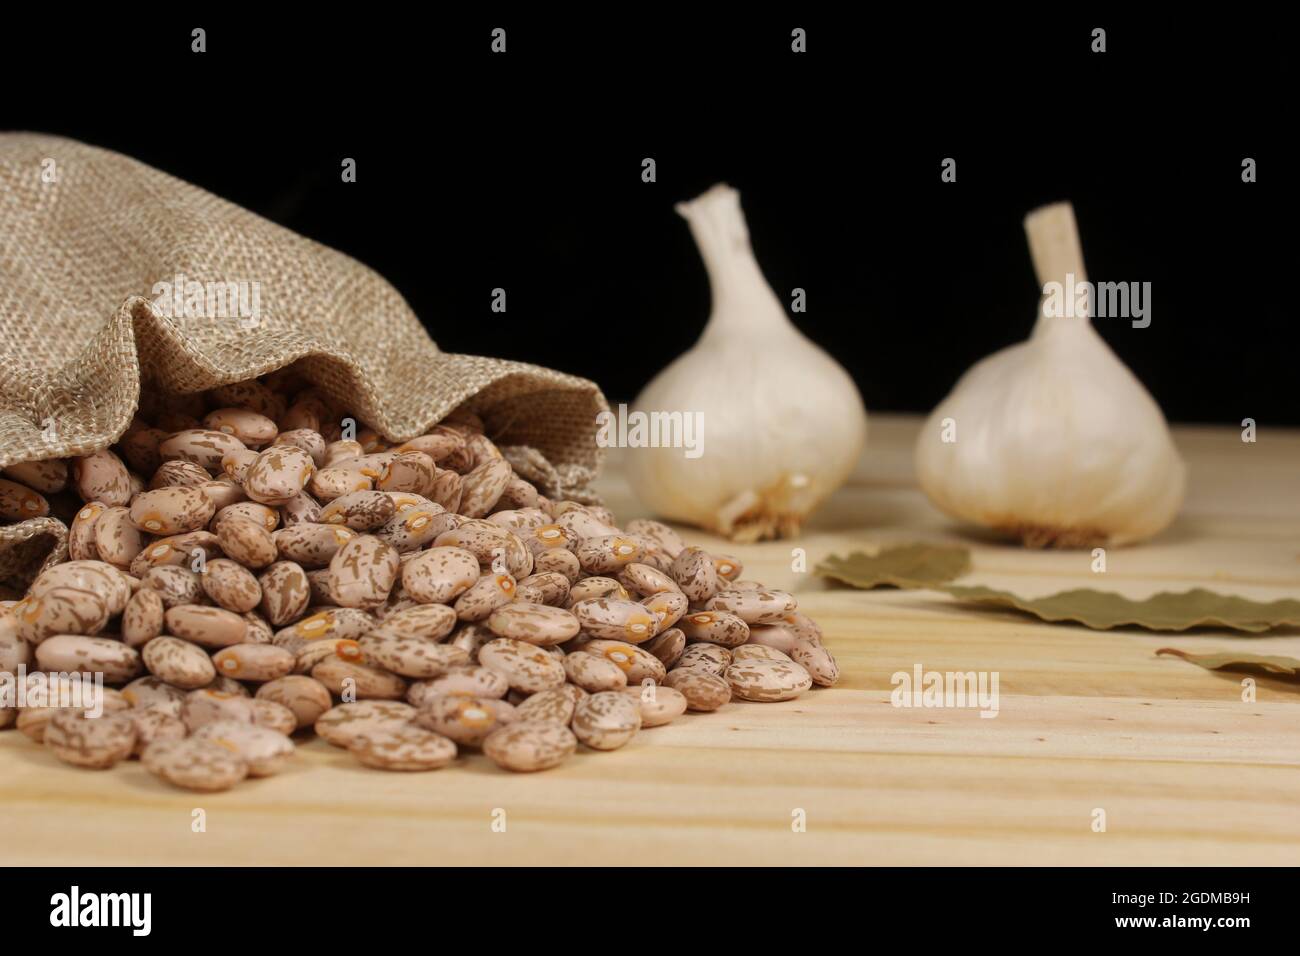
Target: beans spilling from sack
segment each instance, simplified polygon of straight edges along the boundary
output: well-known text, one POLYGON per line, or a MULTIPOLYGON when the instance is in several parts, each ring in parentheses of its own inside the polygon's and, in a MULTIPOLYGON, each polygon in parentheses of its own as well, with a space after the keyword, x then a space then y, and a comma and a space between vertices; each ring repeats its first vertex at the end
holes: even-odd
POLYGON ((431 770, 449 764, 461 748, 475 748, 509 771, 535 771, 557 766, 582 746, 616 750, 645 728, 667 724, 685 713, 714 711, 733 700, 782 701, 838 679, 837 667, 814 622, 797 610, 794 597, 743 579, 740 561, 685 545, 673 528, 651 520, 630 521, 621 529, 606 508, 547 499, 514 471, 473 414, 456 414, 427 434, 392 448, 322 395, 278 374, 196 396, 167 396, 147 405, 115 446, 81 458, 14 464, 0 480, 0 514, 10 521, 48 514, 73 495, 68 561, 44 570, 23 598, 0 611, 0 672, 28 669, 26 707, 0 709, 0 727, 13 726, 69 764, 101 768, 137 756, 150 771, 180 787, 215 791, 281 770, 294 755, 294 734, 311 730, 369 767, 399 771, 431 770), (66 703, 63 685, 84 673, 103 674, 102 715, 66 703))

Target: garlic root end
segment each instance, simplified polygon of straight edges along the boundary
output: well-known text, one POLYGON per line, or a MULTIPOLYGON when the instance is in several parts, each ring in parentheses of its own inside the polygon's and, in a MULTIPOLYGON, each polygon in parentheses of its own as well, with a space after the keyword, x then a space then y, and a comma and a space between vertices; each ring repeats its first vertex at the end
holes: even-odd
POLYGON ((776 483, 760 490, 749 489, 737 495, 714 513, 711 530, 738 543, 752 543, 757 541, 795 537, 800 533, 803 520, 816 503, 808 501, 808 480, 804 475, 785 475, 776 483))
POLYGON ((995 530, 1010 537, 1019 538, 1024 547, 1036 549, 1086 549, 1106 545, 1110 540, 1110 535, 1096 529, 1077 527, 1053 527, 1027 524, 995 524, 995 530))

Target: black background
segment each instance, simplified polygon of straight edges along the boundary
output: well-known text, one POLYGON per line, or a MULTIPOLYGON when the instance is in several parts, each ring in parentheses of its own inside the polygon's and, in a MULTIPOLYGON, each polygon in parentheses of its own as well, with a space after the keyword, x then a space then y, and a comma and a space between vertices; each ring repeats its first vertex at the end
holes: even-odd
POLYGON ((49 13, 0 37, 0 128, 51 131, 119 150, 195 183, 370 264, 400 289, 443 348, 533 361, 597 379, 612 400, 626 399, 697 337, 709 312, 708 283, 686 226, 671 206, 723 180, 740 189, 757 257, 779 298, 804 287, 809 311, 793 318, 855 375, 869 410, 928 411, 972 362, 1029 334, 1038 293, 1020 221, 1029 209, 1060 198, 1074 201, 1090 279, 1152 282, 1152 326, 1134 330, 1125 319, 1097 319, 1098 329, 1176 421, 1300 423, 1295 370, 1294 173, 1280 147, 1295 83, 1280 27, 1266 19, 1138 20, 1100 10, 1071 18, 1023 12, 958 18, 929 8, 912 20, 806 11, 703 15, 653 7, 603 19, 580 13, 427 17, 396 9, 372 18, 350 9, 280 20, 265 13, 156 12, 55 22, 49 13), (790 53, 791 27, 808 30, 808 54, 790 53), (489 52, 492 27, 507 28, 508 53, 489 52), (190 52, 191 27, 206 28, 208 53, 190 52), (1092 27, 1106 27, 1108 52, 1090 53, 1092 27), (1241 159, 1257 159, 1259 183, 1241 183, 1241 159), (942 158, 957 159, 957 183, 940 182, 942 158), (357 183, 341 182, 342 158, 357 159, 357 183), (507 290, 508 312, 490 312, 494 287, 507 290), (641 182, 642 158, 656 159, 658 182, 641 182))
MULTIPOLYGON (((932 929, 938 911, 947 936, 959 929, 972 938, 1046 939, 1066 928, 1072 940, 1167 940, 1183 951, 1232 952, 1239 942, 1280 939, 1293 927, 1291 896, 1272 870, 1235 868, 1178 868, 927 869, 917 867, 866 873, 841 868, 824 876, 808 870, 765 872, 765 884, 780 895, 815 892, 824 907, 839 912, 855 907, 853 928, 876 944, 898 942, 905 949, 940 938, 932 929), (1249 918, 1249 926, 1194 928, 1116 926, 1116 918, 1249 918), (1115 895, 1157 894, 1172 893, 1177 904, 1140 906, 1115 902, 1115 895), (1183 903, 1184 893, 1248 894, 1248 901, 1229 903, 1183 903)), ((190 868, 104 868, 73 870, 53 867, 26 871, 6 889, 6 942, 14 949, 23 943, 76 945, 113 944, 131 949, 185 945, 212 924, 212 910, 237 887, 246 894, 280 899, 287 874, 273 869, 190 868), (51 927, 52 896, 68 894, 75 883, 81 893, 151 893, 151 934, 135 938, 127 927, 51 927)), ((298 919, 268 919, 239 928, 262 945, 288 945, 294 952, 336 947, 340 939, 357 940, 357 951, 367 951, 362 934, 409 932, 426 924, 419 920, 433 900, 454 900, 455 914, 464 925, 502 923, 498 896, 463 892, 464 878, 459 872, 348 867, 345 859, 338 868, 294 870, 313 885, 347 883, 347 900, 330 909, 320 905, 298 919), (346 907, 353 896, 361 907, 374 898, 384 902, 359 914, 346 907)), ((510 926, 545 926, 555 921, 553 896, 518 892, 511 897, 510 926)), ((781 949, 807 945, 808 927, 803 921, 773 919, 763 938, 781 949)), ((726 929, 696 918, 696 908, 684 907, 673 919, 704 941, 724 944, 726 929)), ((583 917, 594 935, 615 935, 626 930, 626 913, 595 908, 583 917)), ((587 869, 587 881, 626 880, 626 873, 587 869)), ((718 877, 738 879, 738 873, 719 871, 718 877)))

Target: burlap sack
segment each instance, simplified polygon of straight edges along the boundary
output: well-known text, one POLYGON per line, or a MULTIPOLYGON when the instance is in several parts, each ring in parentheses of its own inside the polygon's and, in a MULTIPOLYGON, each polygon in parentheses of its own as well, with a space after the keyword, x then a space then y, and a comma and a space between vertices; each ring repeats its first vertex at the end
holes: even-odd
MULTIPOLYGON (((391 441, 414 438, 460 405, 482 415, 492 436, 524 475, 553 497, 580 496, 599 466, 600 452, 594 441, 596 414, 608 406, 594 382, 523 363, 441 352, 398 292, 373 271, 352 259, 128 157, 60 137, 0 133, 0 464, 84 454, 113 443, 128 427, 143 387, 185 394, 251 378, 296 362, 307 377, 391 441), (258 290, 258 314, 211 316, 158 304, 154 285, 179 277, 194 282, 240 283, 258 290)), ((66 550, 64 525, 52 518, 0 528, 0 585, 21 586, 47 561, 59 560, 66 550)))

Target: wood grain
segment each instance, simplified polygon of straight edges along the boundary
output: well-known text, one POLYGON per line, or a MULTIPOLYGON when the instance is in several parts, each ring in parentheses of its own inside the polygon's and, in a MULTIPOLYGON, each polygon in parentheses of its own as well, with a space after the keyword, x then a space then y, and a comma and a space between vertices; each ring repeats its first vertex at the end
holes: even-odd
MULTIPOLYGON (((915 540, 963 542, 973 547, 974 569, 968 580, 1036 595, 1077 585, 1107 587, 1138 597, 1163 589, 1202 585, 1266 599, 1300 594, 1300 434, 1261 432, 1257 444, 1242 443, 1236 429, 1176 429, 1192 472, 1188 501, 1176 525, 1154 543, 1109 553, 1107 573, 1095 576, 1088 552, 1032 552, 958 530, 919 495, 910 466, 917 419, 876 416, 863 465, 797 541, 737 547, 692 533, 692 538, 743 558, 747 576, 796 591, 803 607, 821 622, 845 675, 841 686, 782 704, 737 704, 646 731, 615 753, 582 752, 559 770, 528 776, 507 775, 476 754, 433 774, 400 775, 368 770, 318 740, 305 745, 293 771, 210 797, 180 792, 158 782, 135 763, 105 773, 69 769, 15 732, 0 733, 1 862, 13 864, 453 864, 601 863, 892 864, 1295 864, 1300 851, 1300 685, 1257 677, 1257 701, 1242 702, 1241 676, 1208 672, 1153 652, 1164 645, 1199 650, 1241 647, 1260 653, 1300 656, 1300 633, 1245 639, 1214 630, 1179 636, 1042 624, 1014 613, 970 608, 932 592, 841 591, 792 568, 792 547, 805 548, 809 568, 829 552, 915 540), (995 719, 971 709, 896 708, 890 704, 891 675, 919 663, 928 670, 998 671, 1000 699, 995 719), (206 833, 191 832, 191 813, 206 811, 206 833), (1106 832, 1091 829, 1097 808, 1106 811, 1106 832), (492 830, 495 810, 505 810, 505 833, 492 830), (795 812, 806 815, 806 833, 791 830, 795 812)), ((622 519, 641 514, 621 480, 616 458, 602 484, 608 500, 622 519)))

